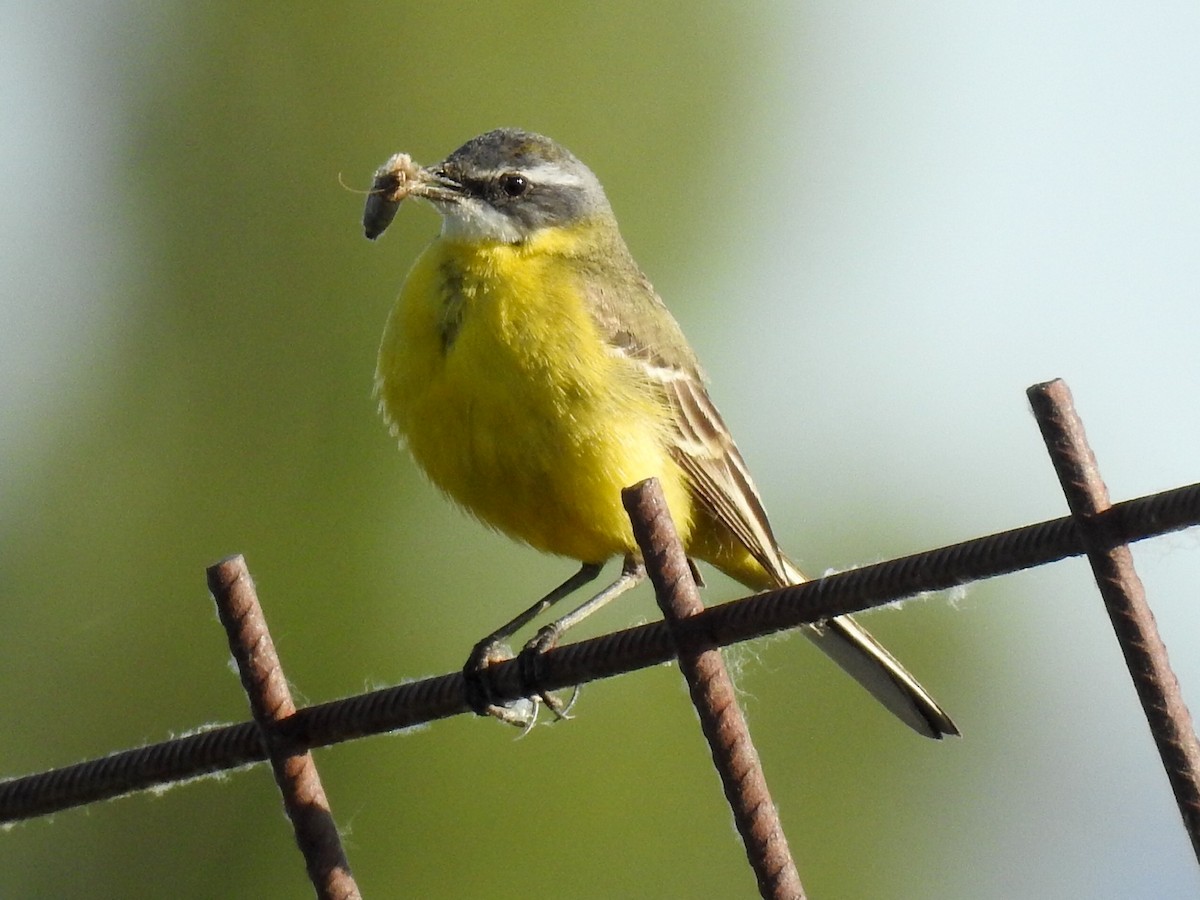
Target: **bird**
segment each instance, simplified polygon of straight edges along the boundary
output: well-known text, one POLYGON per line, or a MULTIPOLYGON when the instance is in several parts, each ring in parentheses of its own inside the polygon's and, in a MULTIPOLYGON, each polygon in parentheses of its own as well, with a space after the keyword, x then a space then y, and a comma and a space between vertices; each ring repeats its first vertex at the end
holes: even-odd
MULTIPOLYGON (((581 607, 539 632, 538 651, 552 645, 564 629, 642 580, 645 573, 621 499, 621 489, 653 476, 659 480, 689 560, 705 562, 756 592, 800 583, 807 579, 781 550, 745 461, 707 391, 705 375, 682 330, 634 260, 598 176, 566 148, 545 136, 511 127, 479 134, 434 165, 423 166, 397 152, 378 168, 362 217, 366 238, 378 239, 409 197, 430 203, 441 216, 441 230, 414 262, 386 323, 377 358, 375 391, 382 417, 435 486, 482 523, 536 549, 578 561, 579 571, 476 646, 466 669, 478 671, 498 656, 500 643, 557 601, 595 579, 607 560, 624 559, 620 577, 581 607)), ((803 627, 804 634, 898 718, 920 734, 933 738, 960 734, 952 719, 906 669, 850 616, 841 616, 803 627)), ((471 705, 505 718, 505 711, 485 700, 471 705)))

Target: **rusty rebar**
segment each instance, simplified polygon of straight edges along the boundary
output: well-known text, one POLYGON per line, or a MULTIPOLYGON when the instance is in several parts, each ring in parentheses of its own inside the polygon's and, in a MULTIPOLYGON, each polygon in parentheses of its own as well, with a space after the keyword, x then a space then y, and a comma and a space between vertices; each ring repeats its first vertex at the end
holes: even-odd
POLYGON ((239 555, 223 560, 207 569, 207 580, 248 700, 279 789, 309 876, 319 900, 362 900, 352 874, 311 752, 290 753, 277 738, 274 726, 297 712, 244 559, 239 555))
POLYGON ((1145 594, 1143 585, 1135 570, 1131 550, 1114 531, 1108 511, 1113 507, 1067 385, 1061 379, 1033 386, 1026 392, 1084 546, 1099 589, 1194 850, 1200 861, 1200 744, 1145 594))
MULTIPOLYGON (((940 590, 1083 554, 1085 550, 1077 521, 1068 516, 853 570, 777 591, 716 606, 679 624, 682 631, 722 646, 837 615, 851 613, 924 592, 940 590)), ((0 783, 0 822, 16 821, 264 760, 265 752, 255 722, 225 726, 0 783)), ((406 727, 467 712, 461 674, 457 672, 304 708, 275 727, 280 739, 292 753, 406 727)), ((659 664, 673 658, 673 642, 664 622, 656 622, 557 648, 546 655, 539 668, 541 690, 555 690, 659 664)), ((1200 524, 1200 483, 1117 504, 1093 518, 1101 550, 1200 524)), ((516 661, 490 665, 485 672, 498 703, 521 696, 523 684, 516 661)))
POLYGON ((658 480, 651 479, 622 491, 622 500, 629 517, 660 607, 676 646, 680 670, 684 676, 749 861, 757 879, 760 895, 767 900, 804 900, 804 892, 757 753, 736 696, 734 685, 718 647, 676 628, 680 622, 705 610, 658 480))

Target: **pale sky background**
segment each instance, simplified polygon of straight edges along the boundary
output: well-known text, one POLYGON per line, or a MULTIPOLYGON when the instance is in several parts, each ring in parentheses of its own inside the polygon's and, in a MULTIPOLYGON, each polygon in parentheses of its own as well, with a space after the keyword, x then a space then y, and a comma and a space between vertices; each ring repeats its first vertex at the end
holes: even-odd
MULTIPOLYGON (((721 406, 757 476, 784 545, 812 572, 870 562, 1065 514, 1064 503, 1023 395, 1027 385, 1061 375, 1068 381, 1115 501, 1200 480, 1200 5, 1194 2, 848 4, 822 2, 755 6, 771 37, 750 83, 730 87, 754 98, 713 142, 710 166, 696 178, 655 181, 654 191, 689 193, 686 209, 709 224, 691 259, 648 258, 648 234, 672 225, 637 210, 649 199, 605 181, 631 246, 697 346, 721 406), (838 520, 807 518, 807 507, 838 510, 838 520)), ((949 613, 975 657, 948 661, 938 693, 968 735, 947 752, 940 837, 946 897, 1194 897, 1200 879, 1085 565, 1072 561, 967 591, 949 613)), ((121 68, 120 48, 149 40, 168 14, 119 3, 8 4, 0 5, 0 397, 0 528, 19 529, 40 489, 48 446, 71 438, 70 417, 107 389, 88 374, 111 361, 132 310, 120 285, 157 264, 128 241, 114 165, 124 148, 127 106, 112 101, 132 80, 121 68)), ((1200 536, 1191 531, 1135 547, 1135 556, 1188 701, 1200 707, 1200 536)), ((605 178, 605 153, 575 145, 572 149, 605 178)), ((380 133, 378 162, 397 149, 380 133)))

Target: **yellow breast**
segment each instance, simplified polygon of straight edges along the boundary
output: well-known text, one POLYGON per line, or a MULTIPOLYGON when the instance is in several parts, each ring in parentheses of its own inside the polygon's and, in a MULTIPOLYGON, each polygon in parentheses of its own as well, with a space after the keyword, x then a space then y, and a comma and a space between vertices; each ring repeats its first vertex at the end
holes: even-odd
POLYGON ((686 539, 692 504, 680 471, 668 453, 670 407, 638 366, 608 348, 585 304, 583 278, 602 278, 603 265, 587 265, 583 231, 554 228, 524 244, 469 244, 437 239, 417 260, 388 321, 379 355, 376 385, 383 415, 434 483, 481 520, 542 550, 594 563, 634 549, 630 527, 620 502, 620 489, 652 475, 662 480, 670 507, 686 539))

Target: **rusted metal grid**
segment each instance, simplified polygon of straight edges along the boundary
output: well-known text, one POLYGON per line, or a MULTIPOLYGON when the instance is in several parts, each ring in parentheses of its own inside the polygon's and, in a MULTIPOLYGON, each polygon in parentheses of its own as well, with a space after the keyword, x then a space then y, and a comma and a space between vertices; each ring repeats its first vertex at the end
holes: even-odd
MULTIPOLYGON (((587 683, 679 658, 764 898, 804 897, 767 788, 716 648, 831 617, 1080 555, 1087 554, 1198 860, 1200 856, 1200 746, 1132 563, 1129 543, 1200 524, 1200 483, 1111 505, 1065 383, 1057 381, 1032 386, 1027 393, 1072 515, 837 574, 815 581, 703 609, 657 485, 645 484, 626 492, 625 500, 665 619, 551 650, 537 667, 538 684, 524 683, 517 659, 487 668, 489 695, 498 702, 587 683)), ((403 728, 469 711, 460 671, 297 710, 292 704, 244 563, 237 556, 211 567, 208 578, 256 719, 0 783, 0 822, 15 821, 270 759, 318 897, 358 897, 309 749, 403 728)))

